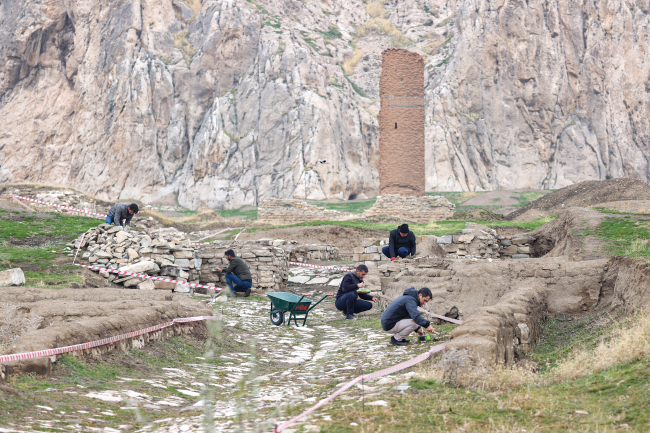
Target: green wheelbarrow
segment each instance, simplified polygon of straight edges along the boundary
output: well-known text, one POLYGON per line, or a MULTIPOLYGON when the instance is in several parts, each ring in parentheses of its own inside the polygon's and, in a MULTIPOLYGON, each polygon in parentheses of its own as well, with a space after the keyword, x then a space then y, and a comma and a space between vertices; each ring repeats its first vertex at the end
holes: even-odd
POLYGON ((300 296, 285 292, 273 292, 267 294, 271 302, 270 318, 273 325, 279 326, 283 324, 289 325, 293 319, 296 326, 305 326, 308 314, 315 307, 326 298, 334 295, 330 294, 326 295, 312 306, 310 306, 312 302, 311 299, 305 299, 308 295, 304 295, 300 296), (298 316, 304 316, 302 325, 298 325, 298 316), (285 315, 288 311, 289 317, 285 323, 285 315))

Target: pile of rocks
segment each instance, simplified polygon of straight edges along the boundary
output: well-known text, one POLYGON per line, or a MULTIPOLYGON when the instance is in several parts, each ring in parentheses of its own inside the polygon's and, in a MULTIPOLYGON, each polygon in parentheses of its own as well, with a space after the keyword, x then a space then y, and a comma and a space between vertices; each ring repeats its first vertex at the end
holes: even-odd
POLYGON ((378 197, 373 207, 363 212, 362 218, 394 218, 398 217, 406 221, 411 221, 415 223, 425 223, 436 221, 446 220, 452 217, 454 213, 455 205, 442 196, 424 196, 420 197, 402 196, 398 194, 387 194, 378 197))
POLYGON ((436 242, 443 247, 447 253, 449 258, 483 259, 498 258, 500 247, 496 231, 487 227, 471 223, 466 223, 466 229, 463 229, 461 234, 449 235, 436 237, 436 242))
POLYGON ((291 199, 284 199, 270 198, 262 203, 258 209, 258 221, 263 224, 282 225, 303 222, 326 220, 346 220, 352 218, 353 214, 339 212, 334 210, 330 210, 315 206, 301 200, 291 199))
MULTIPOLYGON (((185 282, 198 283, 202 260, 196 256, 196 248, 190 245, 190 241, 174 238, 170 230, 151 235, 144 231, 133 229, 126 231, 121 227, 101 224, 95 228, 90 229, 85 235, 81 247, 86 249, 81 258, 92 265, 100 265, 105 268, 149 275, 157 275, 185 282)), ((113 273, 104 272, 104 276, 114 283, 121 283, 126 287, 137 286, 138 289, 171 288, 168 283, 133 277, 122 277, 113 273)), ((178 291, 184 291, 187 286, 177 287, 178 291)), ((79 247, 78 240, 73 246, 79 247)))
MULTIPOLYGON (((233 249, 237 255, 246 261, 252 271, 253 289, 259 289, 279 291, 285 287, 288 276, 287 264, 289 256, 285 249, 274 246, 270 240, 240 242, 228 241, 219 241, 198 245, 191 245, 190 241, 183 238, 183 234, 171 228, 149 231, 132 229, 127 232, 120 227, 101 224, 86 233, 81 247, 85 249, 80 260, 109 269, 163 277, 177 281, 210 285, 227 286, 223 273, 212 273, 213 268, 226 268, 229 263, 224 255, 226 250, 233 249)), ((139 277, 123 276, 105 271, 99 271, 110 282, 144 290, 164 289, 187 293, 191 290, 188 285, 151 280, 139 277)), ((80 238, 72 246, 79 247, 80 238)), ((204 293, 203 289, 196 290, 204 293)))
POLYGON ((516 259, 529 258, 532 253, 532 245, 535 240, 535 238, 525 233, 509 236, 498 236, 500 246, 499 253, 502 258, 509 258, 516 259))

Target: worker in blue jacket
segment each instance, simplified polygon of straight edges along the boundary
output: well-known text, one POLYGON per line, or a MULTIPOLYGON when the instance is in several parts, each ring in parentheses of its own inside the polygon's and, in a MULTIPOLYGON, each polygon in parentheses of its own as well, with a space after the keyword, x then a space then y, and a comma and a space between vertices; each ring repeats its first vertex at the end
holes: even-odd
POLYGON ((377 298, 365 293, 358 293, 358 290, 366 286, 362 279, 368 274, 368 267, 362 264, 357 267, 355 272, 348 273, 342 280, 337 293, 336 298, 335 305, 338 310, 342 311, 347 320, 356 318, 355 314, 372 309, 372 303, 367 301, 377 302, 377 298))
POLYGON ((416 252, 416 239, 414 233, 409 230, 408 224, 403 224, 397 228, 391 231, 389 237, 389 245, 382 248, 382 253, 393 261, 397 257, 406 258, 408 255, 415 256, 416 252))

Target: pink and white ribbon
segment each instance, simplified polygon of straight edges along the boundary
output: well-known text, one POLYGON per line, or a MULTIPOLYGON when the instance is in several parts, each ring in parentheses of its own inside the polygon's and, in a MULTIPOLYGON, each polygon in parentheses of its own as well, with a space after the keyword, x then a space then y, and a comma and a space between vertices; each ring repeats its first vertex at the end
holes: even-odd
POLYGON ((335 392, 300 414, 299 415, 275 428, 275 433, 279 433, 294 424, 300 419, 305 417, 324 405, 330 402, 336 397, 362 380, 374 379, 403 370, 419 363, 429 358, 432 354, 443 350, 447 344, 446 342, 433 347, 426 352, 412 359, 396 365, 368 374, 359 376, 344 385, 335 392))
POLYGON ((43 201, 26 197, 19 196, 14 194, 13 197, 41 204, 46 205, 52 206, 68 210, 84 213, 97 217, 106 218, 107 215, 94 212, 70 207, 56 204, 43 201))
POLYGON ((172 326, 177 323, 185 323, 197 321, 214 320, 218 320, 222 317, 220 316, 201 316, 185 318, 178 318, 168 322, 146 328, 131 332, 90 342, 57 348, 23 353, 4 355, 0 355, 0 362, 7 362, 53 356, 92 348, 116 342, 122 340, 135 337, 172 326))

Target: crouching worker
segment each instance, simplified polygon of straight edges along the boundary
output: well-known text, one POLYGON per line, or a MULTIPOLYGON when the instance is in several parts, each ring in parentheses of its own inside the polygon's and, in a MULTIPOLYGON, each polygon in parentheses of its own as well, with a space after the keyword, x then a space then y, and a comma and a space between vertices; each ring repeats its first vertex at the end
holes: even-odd
POLYGON ((423 327, 430 333, 436 333, 428 320, 423 318, 417 310, 418 307, 423 307, 427 302, 431 300, 432 294, 429 288, 422 288, 418 291, 413 287, 404 291, 402 296, 393 301, 384 312, 381 317, 381 323, 383 330, 393 335, 390 340, 391 344, 401 346, 411 342, 404 337, 417 330, 418 334, 423 335, 425 332, 418 328, 423 327))
MULTIPOLYGON (((236 292, 240 292, 244 293, 244 297, 250 296, 252 284, 252 278, 249 267, 244 260, 239 257, 236 257, 235 253, 231 248, 224 253, 226 257, 230 262, 228 267, 225 271, 225 279, 230 289, 230 294, 234 296, 236 292)), ((221 267, 215 269, 220 272, 224 271, 221 267)))
POLYGON ((107 215, 106 220, 106 224, 113 224, 127 227, 131 225, 130 224, 132 217, 139 212, 139 208, 137 204, 133 203, 128 205, 125 203, 117 203, 110 208, 107 215))
POLYGON ((372 309, 372 303, 367 301, 377 302, 377 299, 365 293, 358 293, 358 290, 366 287, 363 278, 368 274, 368 267, 362 264, 357 267, 355 272, 351 272, 346 275, 341 282, 336 297, 335 305, 338 310, 342 311, 347 319, 353 319, 357 316, 353 315, 372 309))
POLYGON ((416 252, 416 239, 414 233, 409 230, 408 224, 403 224, 397 228, 391 231, 389 237, 389 245, 382 248, 382 253, 393 261, 397 257, 405 258, 409 255, 415 256, 416 252))

